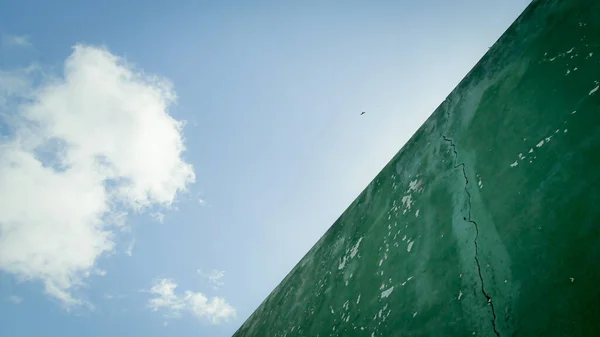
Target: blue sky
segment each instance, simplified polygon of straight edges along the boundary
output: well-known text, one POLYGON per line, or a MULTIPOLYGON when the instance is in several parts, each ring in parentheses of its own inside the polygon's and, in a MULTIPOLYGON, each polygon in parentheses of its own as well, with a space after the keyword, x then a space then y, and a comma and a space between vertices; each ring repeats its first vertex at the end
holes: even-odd
POLYGON ((336 1, 270 2, 140 1, 0 1, 0 214, 0 334, 4 336, 230 336, 409 138, 518 15, 530 1, 336 1))

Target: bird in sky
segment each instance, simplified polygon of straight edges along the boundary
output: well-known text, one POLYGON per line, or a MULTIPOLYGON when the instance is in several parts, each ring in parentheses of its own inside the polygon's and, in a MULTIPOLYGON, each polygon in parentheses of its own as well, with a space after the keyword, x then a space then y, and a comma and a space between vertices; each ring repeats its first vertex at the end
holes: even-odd
POLYGON ((363 115, 367 112, 364 111, 362 111, 360 115, 363 115))

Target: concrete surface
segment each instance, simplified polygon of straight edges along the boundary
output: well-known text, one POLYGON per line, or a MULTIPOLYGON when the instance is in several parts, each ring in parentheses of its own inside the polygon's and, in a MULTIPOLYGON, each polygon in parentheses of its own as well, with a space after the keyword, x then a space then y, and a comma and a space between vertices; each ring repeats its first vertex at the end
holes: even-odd
POLYGON ((233 336, 600 336, 600 328, 600 90, 600 2, 591 0, 534 1, 410 140, 233 336))

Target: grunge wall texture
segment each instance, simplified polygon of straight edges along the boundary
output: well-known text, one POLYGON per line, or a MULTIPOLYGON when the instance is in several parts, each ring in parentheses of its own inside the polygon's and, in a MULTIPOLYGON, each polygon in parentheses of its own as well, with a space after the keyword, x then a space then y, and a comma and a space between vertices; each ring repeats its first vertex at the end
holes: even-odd
POLYGON ((600 1, 593 0, 534 1, 496 43, 382 171, 233 336, 580 336, 597 336, 600 332, 600 49, 600 1))

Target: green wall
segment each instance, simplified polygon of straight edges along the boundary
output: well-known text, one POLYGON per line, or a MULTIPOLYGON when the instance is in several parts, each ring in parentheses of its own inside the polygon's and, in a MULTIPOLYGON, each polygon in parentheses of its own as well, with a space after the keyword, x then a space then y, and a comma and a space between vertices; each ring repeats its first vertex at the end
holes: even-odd
POLYGON ((423 125, 410 140, 234 335, 246 336, 600 336, 600 126, 600 0, 568 0, 562 1, 534 1, 423 125))

